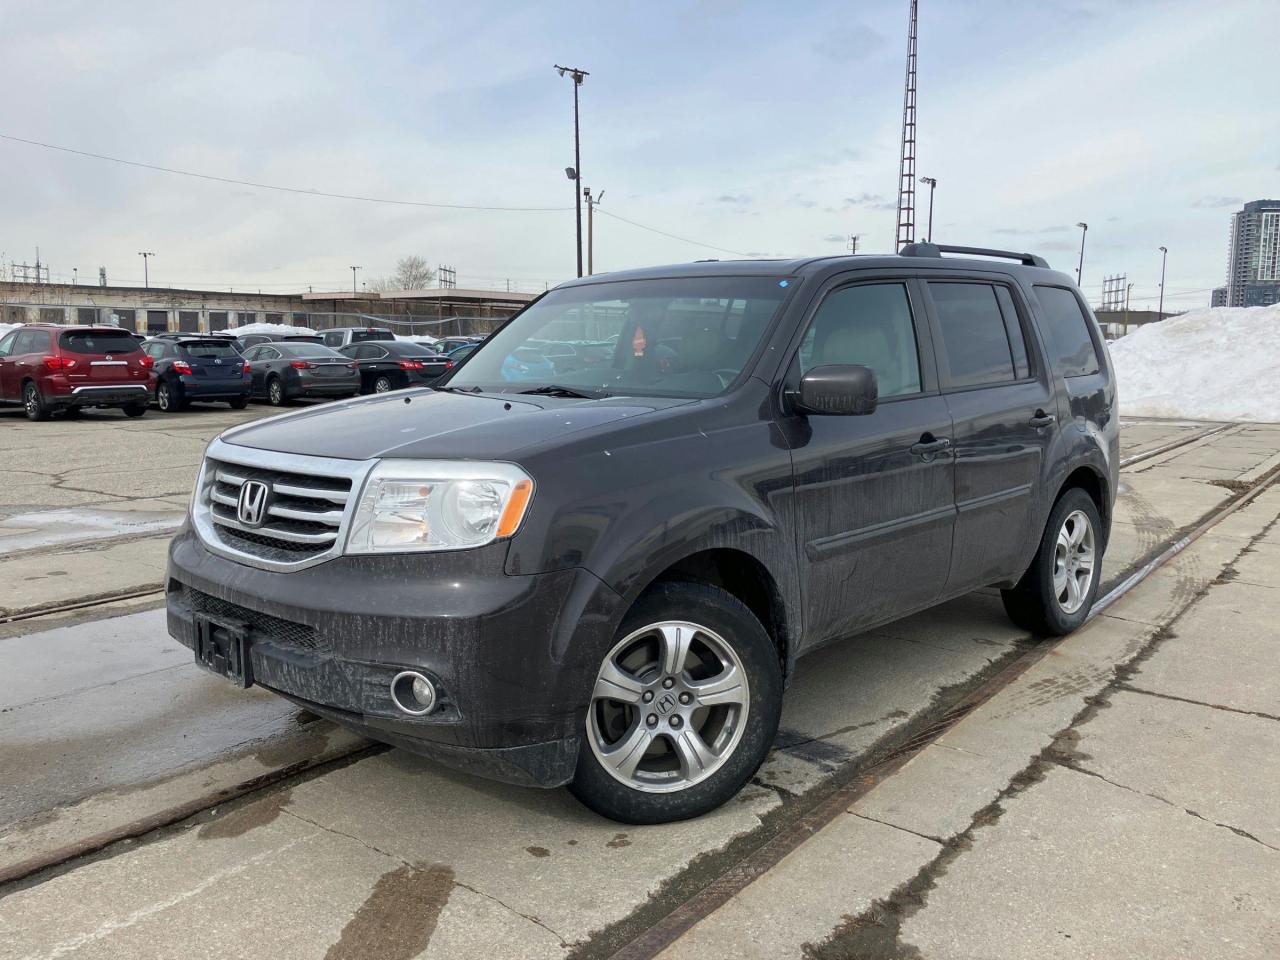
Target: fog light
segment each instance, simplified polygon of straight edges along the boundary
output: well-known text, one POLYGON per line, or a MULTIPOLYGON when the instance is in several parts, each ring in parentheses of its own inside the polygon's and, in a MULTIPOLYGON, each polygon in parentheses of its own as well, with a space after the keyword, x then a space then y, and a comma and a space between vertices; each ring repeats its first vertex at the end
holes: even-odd
POLYGON ((437 693, 431 680, 422 674, 414 671, 405 671, 396 675, 390 686, 390 695, 397 708, 407 714, 414 716, 422 716, 431 712, 437 704, 437 693))

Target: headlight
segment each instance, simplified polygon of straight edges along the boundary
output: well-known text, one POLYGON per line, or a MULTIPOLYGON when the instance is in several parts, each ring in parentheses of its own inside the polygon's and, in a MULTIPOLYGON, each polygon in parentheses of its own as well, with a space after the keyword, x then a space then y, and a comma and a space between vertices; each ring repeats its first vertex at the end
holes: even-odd
POLYGON ((369 474, 353 518, 345 552, 351 554, 448 550, 476 547, 513 535, 519 527, 534 491, 532 480, 517 466, 502 462, 385 460, 377 464, 369 474))

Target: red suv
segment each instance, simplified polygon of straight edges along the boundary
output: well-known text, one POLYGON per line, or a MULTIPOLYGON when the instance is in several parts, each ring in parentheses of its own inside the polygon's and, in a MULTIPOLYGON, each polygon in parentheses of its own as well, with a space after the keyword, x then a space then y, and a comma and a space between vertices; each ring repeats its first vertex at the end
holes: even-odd
POLYGON ((74 416, 84 407, 119 407, 130 417, 142 416, 147 410, 152 360, 142 352, 139 342, 128 332, 114 327, 32 324, 19 326, 0 339, 0 403, 22 403, 30 420, 44 420, 58 410, 74 416))

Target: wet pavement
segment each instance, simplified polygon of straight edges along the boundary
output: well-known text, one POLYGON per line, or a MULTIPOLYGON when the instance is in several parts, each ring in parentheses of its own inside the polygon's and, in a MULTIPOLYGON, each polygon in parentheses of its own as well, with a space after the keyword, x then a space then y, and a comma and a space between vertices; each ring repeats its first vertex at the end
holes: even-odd
MULTIPOLYGON (((562 790, 535 792, 460 775, 399 751, 377 752, 248 797, 95 858, 68 865, 25 889, 0 890, 0 957, 35 956, 363 956, 375 941, 389 957, 519 957, 604 956, 725 868, 883 744, 924 724, 947 700, 1029 646, 1029 639, 1008 623, 995 591, 983 591, 825 649, 801 661, 786 703, 778 745, 751 785, 720 811, 690 823, 631 829, 594 817, 562 790)), ((20 797, 0 799, 0 848, 11 863, 79 831, 101 830, 146 801, 157 811, 300 755, 266 749, 299 730, 330 737, 327 723, 296 724, 297 711, 280 701, 233 690, 193 667, 187 650, 165 639, 158 610, 47 631, 35 627, 0 639, 0 678, 16 666, 23 672, 0 682, 0 759, 22 776, 6 780, 20 797), (84 720, 104 708, 108 724, 84 720)), ((1231 483, 1257 472, 1280 450, 1280 427, 1240 426, 1128 467, 1103 575, 1108 582, 1234 496, 1231 483)), ((1194 594, 1208 563, 1197 574, 1155 580, 1133 620, 1107 615, 1114 631, 1143 629, 1194 594)), ((843 849, 869 872, 923 855, 893 828, 870 824, 843 849)), ((1132 456, 1207 429, 1202 423, 1126 423, 1123 453, 1132 456)))

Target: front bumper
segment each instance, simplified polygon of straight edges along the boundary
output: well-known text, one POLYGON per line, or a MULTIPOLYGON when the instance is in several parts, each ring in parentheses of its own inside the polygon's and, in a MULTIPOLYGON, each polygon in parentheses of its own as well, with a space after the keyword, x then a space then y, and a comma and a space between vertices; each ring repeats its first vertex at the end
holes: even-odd
POLYGON ((193 646, 195 610, 249 622, 253 680, 317 713, 373 738, 421 753, 462 769, 509 782, 543 786, 563 785, 574 774, 583 718, 596 672, 622 613, 618 596, 588 571, 576 569, 524 576, 505 575, 506 543, 450 553, 338 558, 287 574, 252 568, 210 552, 188 527, 172 541, 167 582, 168 632, 187 646, 193 646), (437 682, 441 704, 425 718, 400 713, 389 695, 391 678, 405 668, 421 671, 437 682))

